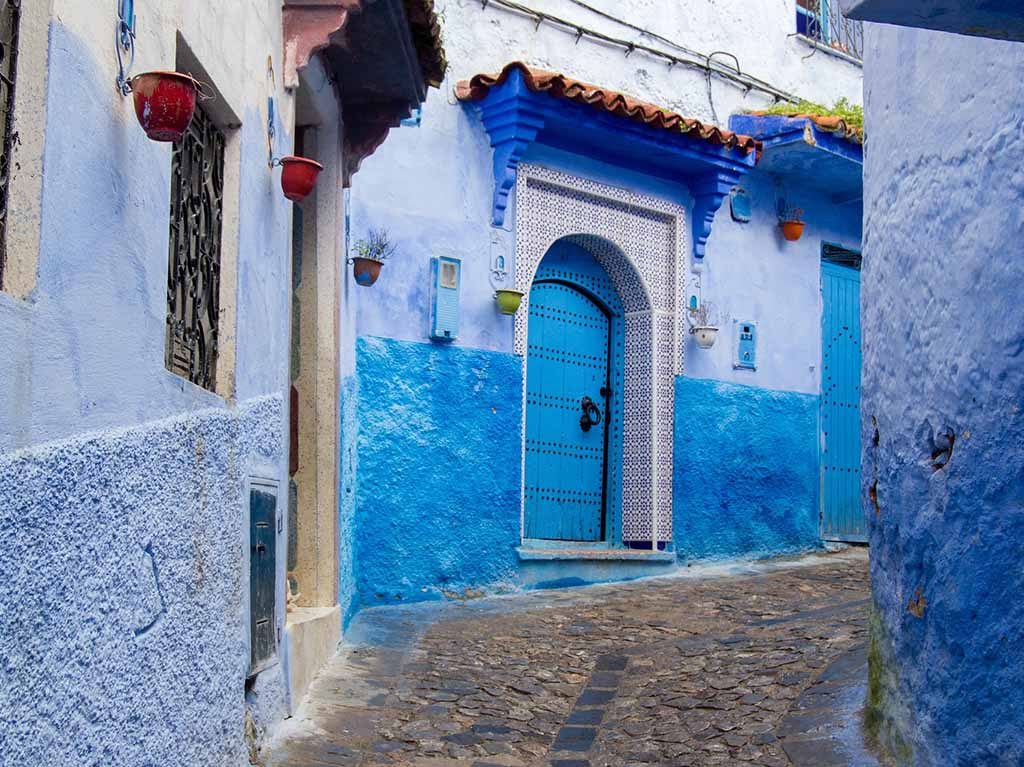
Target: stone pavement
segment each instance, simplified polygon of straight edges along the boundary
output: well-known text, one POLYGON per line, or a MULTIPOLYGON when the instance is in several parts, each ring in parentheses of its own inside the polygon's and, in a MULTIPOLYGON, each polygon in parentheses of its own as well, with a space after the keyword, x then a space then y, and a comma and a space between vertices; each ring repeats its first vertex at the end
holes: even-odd
POLYGON ((868 602, 867 553, 860 549, 840 553, 738 566, 694 567, 672 576, 578 589, 535 592, 456 603, 377 608, 359 614, 340 652, 315 682, 307 700, 262 758, 266 767, 338 767, 384 765, 495 767, 619 767, 647 765, 876 765, 860 744, 859 710, 862 699, 868 602))

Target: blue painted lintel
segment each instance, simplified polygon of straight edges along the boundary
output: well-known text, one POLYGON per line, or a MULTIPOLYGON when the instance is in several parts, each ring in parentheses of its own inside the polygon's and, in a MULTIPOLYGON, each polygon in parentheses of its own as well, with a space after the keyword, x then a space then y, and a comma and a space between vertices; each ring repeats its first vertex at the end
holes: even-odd
POLYGON ((534 142, 686 186, 695 198, 694 233, 694 256, 702 259, 714 215, 731 189, 757 162, 756 154, 655 127, 605 111, 540 92, 531 91, 521 71, 513 70, 504 82, 492 88, 482 100, 474 104, 494 148, 493 167, 495 184, 492 224, 503 226, 509 195, 514 187, 518 163, 534 142))
POLYGON ((976 0, 841 0, 840 4, 844 14, 851 19, 927 29, 1006 40, 1024 41, 1024 5, 1018 0, 989 0, 983 3, 976 0))

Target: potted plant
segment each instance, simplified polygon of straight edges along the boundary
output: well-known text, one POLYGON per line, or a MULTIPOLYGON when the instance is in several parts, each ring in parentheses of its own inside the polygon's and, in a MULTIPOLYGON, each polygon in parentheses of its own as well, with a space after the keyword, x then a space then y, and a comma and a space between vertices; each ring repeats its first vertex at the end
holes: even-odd
POLYGON ((367 287, 373 285, 379 277, 381 269, 386 259, 392 256, 396 250, 396 246, 390 242, 386 229, 376 229, 369 232, 367 238, 356 241, 355 245, 356 255, 352 259, 354 277, 358 285, 367 287))
POLYGON ((719 328, 715 323, 713 304, 703 301, 697 308, 689 310, 690 320, 689 333, 693 335, 698 346, 703 349, 709 349, 714 345, 719 328))
POLYGON ((495 292, 495 297, 498 308, 501 314, 508 315, 514 315, 519 308, 525 292, 515 289, 509 288, 497 288, 495 292))
POLYGON ((181 139, 193 116, 199 91, 198 82, 190 75, 172 71, 152 71, 136 75, 129 82, 137 119, 148 137, 154 141, 167 142, 176 142, 181 139))
POLYGON ((795 207, 783 206, 779 215, 780 225, 784 238, 788 241, 798 241, 802 236, 805 226, 803 219, 803 209, 795 207))
POLYGON ((278 161, 282 167, 281 182, 282 190, 286 198, 294 202, 301 202, 311 192, 315 185, 319 174, 324 168, 321 164, 311 159, 298 156, 285 156, 278 161))

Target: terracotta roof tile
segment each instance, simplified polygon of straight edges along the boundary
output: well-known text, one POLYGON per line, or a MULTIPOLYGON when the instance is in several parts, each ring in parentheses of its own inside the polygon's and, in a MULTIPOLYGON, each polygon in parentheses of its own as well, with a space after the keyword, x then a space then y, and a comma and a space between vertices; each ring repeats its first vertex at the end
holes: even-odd
POLYGON ((673 112, 622 93, 579 81, 562 74, 530 67, 521 62, 515 61, 508 64, 498 74, 478 74, 468 80, 460 81, 456 87, 456 97, 463 101, 477 101, 485 98, 491 88, 503 84, 514 70, 520 71, 528 88, 535 92, 544 92, 550 95, 601 109, 613 114, 647 124, 653 127, 700 138, 709 142, 740 150, 745 154, 760 150, 760 142, 751 137, 734 133, 673 112))
POLYGON ((836 115, 812 115, 795 110, 791 112, 775 112, 753 111, 748 113, 754 116, 772 116, 799 119, 807 119, 814 123, 820 130, 836 134, 845 139, 856 143, 863 144, 864 138, 863 128, 849 123, 836 115))

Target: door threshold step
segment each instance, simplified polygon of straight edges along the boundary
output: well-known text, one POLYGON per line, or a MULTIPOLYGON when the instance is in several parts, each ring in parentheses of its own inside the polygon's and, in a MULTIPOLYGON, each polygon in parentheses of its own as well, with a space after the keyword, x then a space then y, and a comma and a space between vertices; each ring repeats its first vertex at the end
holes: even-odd
POLYGON ((521 546, 517 550, 520 561, 630 561, 662 563, 675 561, 676 555, 671 551, 655 551, 639 549, 615 548, 574 547, 570 546, 560 547, 546 547, 542 548, 521 546))

